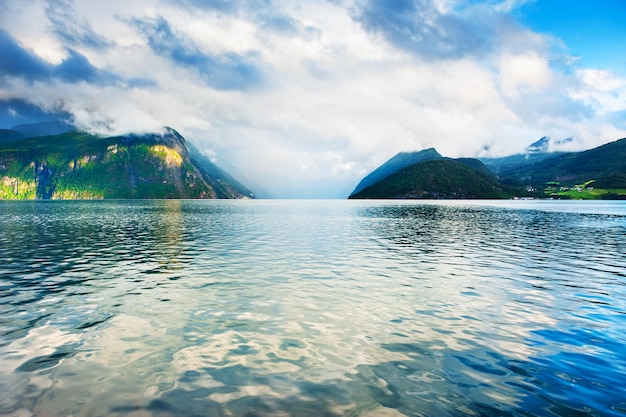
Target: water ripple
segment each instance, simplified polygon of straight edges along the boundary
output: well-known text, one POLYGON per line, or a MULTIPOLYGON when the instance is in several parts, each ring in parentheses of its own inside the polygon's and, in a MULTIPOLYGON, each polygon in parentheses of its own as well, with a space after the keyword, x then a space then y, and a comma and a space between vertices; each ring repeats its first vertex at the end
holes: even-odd
POLYGON ((535 416, 626 415, 626 355, 626 206, 622 203, 510 202, 347 202, 105 201, 101 202, 0 202, 0 337, 0 415, 40 415, 165 416, 169 415, 418 416, 483 415, 535 416))

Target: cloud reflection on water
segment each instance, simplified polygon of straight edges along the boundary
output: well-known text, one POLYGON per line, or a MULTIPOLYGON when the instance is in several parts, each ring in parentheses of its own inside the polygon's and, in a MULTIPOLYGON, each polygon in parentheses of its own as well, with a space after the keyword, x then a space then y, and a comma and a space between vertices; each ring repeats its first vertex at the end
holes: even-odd
POLYGON ((619 272, 626 263, 619 244, 625 225, 623 217, 599 215, 592 217, 604 233, 580 235, 582 215, 445 204, 400 204, 336 202, 161 202, 76 202, 69 217, 61 204, 5 204, 11 223, 0 216, 3 233, 2 254, 11 259, 4 267, 0 365, 9 382, 0 401, 2 415, 247 415, 459 415, 544 414, 548 409, 560 416, 585 405, 604 412, 621 405, 614 361, 623 349, 618 312, 625 302, 618 298, 601 298, 608 290, 624 291, 619 272), (577 255, 583 252, 594 262, 581 262, 577 255), (20 318, 24 313, 34 318, 28 322, 20 318), (607 241, 619 242, 614 246, 602 246, 607 241))

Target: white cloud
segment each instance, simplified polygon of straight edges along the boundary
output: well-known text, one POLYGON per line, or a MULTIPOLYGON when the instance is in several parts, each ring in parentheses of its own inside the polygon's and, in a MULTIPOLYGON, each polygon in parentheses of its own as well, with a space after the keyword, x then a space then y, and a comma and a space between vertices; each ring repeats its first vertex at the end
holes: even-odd
MULTIPOLYGON (((395 153, 433 147, 446 156, 473 156, 488 151, 500 155, 523 150, 530 143, 546 134, 558 139, 574 135, 578 147, 615 140, 626 135, 625 117, 616 115, 626 104, 626 83, 610 73, 584 69, 570 74, 554 67, 550 47, 555 40, 514 24, 504 15, 519 6, 522 1, 493 1, 481 27, 466 22, 476 11, 471 7, 453 21, 460 32, 443 31, 440 36, 459 36, 469 30, 486 30, 473 37, 477 44, 458 45, 439 57, 429 48, 426 55, 413 43, 396 47, 397 37, 380 35, 398 21, 375 22, 375 15, 368 15, 368 22, 380 32, 369 31, 355 16, 360 4, 324 1, 267 3, 261 9, 244 6, 218 12, 171 1, 154 2, 113 0, 108 2, 75 2, 72 6, 87 27, 114 45, 97 49, 78 44, 74 47, 96 67, 118 77, 105 85, 55 80, 26 81, 16 76, 0 78, 0 99, 20 97, 41 106, 69 111, 81 127, 112 133, 152 130, 167 124, 213 155, 214 160, 231 163, 235 171, 264 187, 274 196, 338 196, 395 153), (259 82, 243 88, 220 88, 210 82, 210 66, 231 55, 235 66, 241 61, 259 74, 259 82), (166 23, 180 42, 186 42, 185 63, 176 60, 177 46, 158 44, 173 39, 151 39, 132 22, 166 23), (136 79, 150 80, 152 84, 133 84, 136 79)), ((13 1, 0 5, 0 26, 20 44, 51 64, 59 65, 69 54, 50 28, 43 0, 13 1)), ((440 1, 432 6, 432 14, 442 20, 464 1, 440 1)), ((441 39, 442 45, 450 45, 450 39, 441 39)))
POLYGON ((599 114, 626 111, 626 80, 617 76, 609 71, 593 69, 578 70, 576 74, 582 83, 579 88, 570 90, 570 96, 574 99, 582 102, 592 107, 599 114))
POLYGON ((546 58, 542 57, 536 51, 529 51, 523 54, 504 54, 500 59, 500 80, 503 92, 508 98, 517 99, 526 94, 534 94, 539 92, 547 86, 551 84, 553 80, 553 74, 546 58))

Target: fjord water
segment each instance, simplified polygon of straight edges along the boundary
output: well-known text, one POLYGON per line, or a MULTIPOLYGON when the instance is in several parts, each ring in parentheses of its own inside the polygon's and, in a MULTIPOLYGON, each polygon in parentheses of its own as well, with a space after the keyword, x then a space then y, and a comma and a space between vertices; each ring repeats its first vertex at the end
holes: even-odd
POLYGON ((626 415, 626 204, 622 202, 528 202, 260 201, 180 201, 0 202, 0 415, 25 416, 620 416, 626 415))

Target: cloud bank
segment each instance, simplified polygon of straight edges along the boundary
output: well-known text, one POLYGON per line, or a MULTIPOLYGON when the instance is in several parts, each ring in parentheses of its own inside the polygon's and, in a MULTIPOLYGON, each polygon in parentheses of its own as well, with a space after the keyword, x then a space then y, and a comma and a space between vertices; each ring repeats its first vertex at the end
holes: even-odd
POLYGON ((598 68, 582 68, 557 38, 531 31, 515 19, 516 10, 524 1, 400 0, 310 1, 208 1, 186 0, 85 2, 30 0, 6 0, 0 4, 0 57, 0 85, 0 121, 4 128, 28 120, 62 115, 81 128, 102 134, 150 131, 165 125, 172 126, 254 190, 264 189, 273 197, 345 197, 362 177, 397 152, 433 147, 446 156, 502 155, 519 152, 544 134, 557 139, 572 137, 571 150, 588 148, 626 136, 626 77, 598 68))

